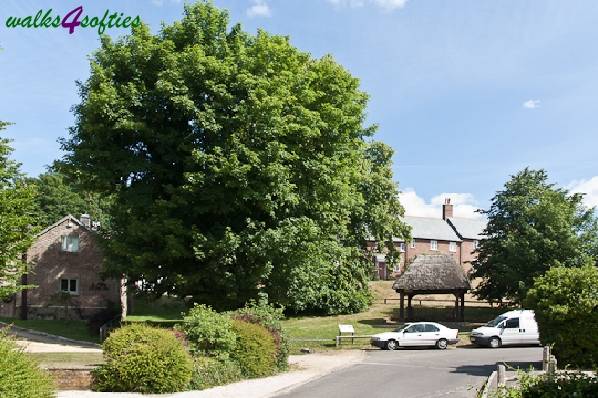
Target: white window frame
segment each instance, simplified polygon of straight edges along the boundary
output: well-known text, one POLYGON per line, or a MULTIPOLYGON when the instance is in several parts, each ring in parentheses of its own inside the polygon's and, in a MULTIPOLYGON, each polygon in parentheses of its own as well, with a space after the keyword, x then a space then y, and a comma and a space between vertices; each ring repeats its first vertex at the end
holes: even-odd
POLYGON ((430 250, 434 251, 438 251, 438 241, 436 240, 430 240, 430 250))
POLYGON ((417 246, 416 245, 415 239, 412 239, 410 243, 410 248, 413 249, 417 246))
POLYGON ((399 251, 402 253, 406 252, 405 251, 405 244, 404 242, 400 242, 399 245, 399 251))
POLYGON ((473 249, 476 250, 479 248, 479 242, 478 240, 474 240, 473 243, 473 249))
POLYGON ((61 251, 66 252, 72 253, 81 251, 80 250, 80 236, 75 234, 70 234, 72 235, 62 235, 61 238, 61 251), (76 242, 76 245, 73 243, 76 242))
POLYGON ((79 279, 71 278, 60 278, 59 283, 59 290, 61 293, 65 293, 73 295, 79 295, 80 291, 80 284, 79 279), (66 291, 62 287, 63 281, 67 281, 68 287, 66 291), (75 284, 75 290, 71 290, 71 284, 74 280, 75 284))
POLYGON ((449 246, 449 251, 455 253, 457 250, 457 242, 453 241, 450 241, 449 246))

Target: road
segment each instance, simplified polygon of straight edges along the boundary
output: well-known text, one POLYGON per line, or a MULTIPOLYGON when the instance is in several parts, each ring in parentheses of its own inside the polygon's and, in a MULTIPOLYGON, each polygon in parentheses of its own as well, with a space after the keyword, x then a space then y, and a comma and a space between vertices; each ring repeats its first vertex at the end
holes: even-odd
POLYGON ((524 369, 541 364, 542 352, 541 347, 515 347, 495 349, 486 348, 464 347, 444 350, 400 349, 396 351, 370 350, 367 354, 364 361, 328 375, 278 396, 282 398, 391 398, 429 398, 442 397, 449 398, 474 397, 476 391, 496 367, 497 363, 506 363, 511 366, 524 369))

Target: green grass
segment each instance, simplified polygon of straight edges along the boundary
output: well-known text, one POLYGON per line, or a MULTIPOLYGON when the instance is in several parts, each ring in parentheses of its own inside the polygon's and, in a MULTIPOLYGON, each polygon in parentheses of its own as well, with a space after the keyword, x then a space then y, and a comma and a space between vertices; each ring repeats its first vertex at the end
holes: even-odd
POLYGON ((92 334, 86 322, 85 321, 69 320, 23 320, 10 318, 0 317, 0 321, 9 324, 37 331, 64 337, 76 340, 95 343, 99 343, 99 334, 92 334))
POLYGON ((36 360, 41 365, 45 367, 56 367, 79 366, 93 366, 105 363, 101 353, 28 353, 27 355, 36 360))
POLYGON ((135 297, 132 308, 129 315, 125 318, 127 322, 168 322, 182 320, 182 313, 188 311, 182 301, 173 298, 163 297, 157 300, 151 298, 139 297, 135 297))

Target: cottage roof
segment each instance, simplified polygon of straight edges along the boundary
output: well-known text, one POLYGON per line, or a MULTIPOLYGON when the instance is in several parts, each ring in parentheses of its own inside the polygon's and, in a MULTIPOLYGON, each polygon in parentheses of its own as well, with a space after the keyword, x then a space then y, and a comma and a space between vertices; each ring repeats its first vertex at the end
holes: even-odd
POLYGON ((470 239, 477 240, 484 239, 484 235, 483 232, 486 227, 487 223, 487 219, 478 219, 456 218, 447 219, 448 223, 452 225, 454 229, 461 239, 470 239))
POLYGON ((36 236, 37 237, 41 236, 60 225, 64 222, 69 220, 81 227, 84 227, 80 220, 79 220, 70 214, 69 214, 43 230, 39 232, 36 236))
POLYGON ((460 265, 456 263, 452 256, 444 254, 424 254, 417 256, 404 272, 396 280, 393 285, 394 291, 415 291, 438 292, 458 291, 467 290, 471 288, 468 278, 460 265))
POLYGON ((404 216, 404 220, 412 229, 411 234, 413 238, 438 240, 447 241, 460 241, 460 239, 455 232, 447 222, 440 218, 439 218, 404 216))

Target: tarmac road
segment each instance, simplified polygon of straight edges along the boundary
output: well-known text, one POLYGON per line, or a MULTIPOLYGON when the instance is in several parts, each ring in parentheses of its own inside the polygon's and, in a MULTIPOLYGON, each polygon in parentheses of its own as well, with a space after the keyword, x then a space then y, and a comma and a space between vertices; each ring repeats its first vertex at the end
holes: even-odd
POLYGON ((514 347, 494 349, 477 347, 461 347, 444 350, 426 349, 400 349, 395 351, 369 350, 364 361, 338 371, 296 388, 278 397, 283 398, 396 398, 475 397, 476 392, 500 362, 516 368, 527 369, 532 366, 541 367, 542 347, 514 347))

